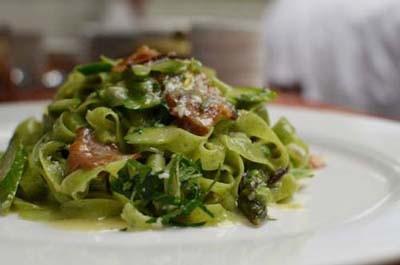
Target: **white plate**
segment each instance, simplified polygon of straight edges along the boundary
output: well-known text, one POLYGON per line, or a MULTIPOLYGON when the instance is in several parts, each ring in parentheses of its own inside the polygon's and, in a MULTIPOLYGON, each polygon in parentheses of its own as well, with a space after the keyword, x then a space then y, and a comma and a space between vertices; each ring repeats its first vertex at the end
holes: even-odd
MULTIPOLYGON (((269 222, 259 228, 253 228, 242 225, 226 227, 176 229, 167 229, 160 231, 125 233, 112 231, 104 232, 85 232, 58 230, 39 223, 24 221, 12 216, 0 218, 0 259, 2 264, 142 264, 296 264, 342 264, 376 262, 400 257, 400 125, 389 121, 357 116, 302 109, 272 106, 271 113, 273 118, 284 115, 294 124, 298 131, 311 145, 313 151, 324 156, 328 166, 317 172, 315 177, 305 182, 304 188, 295 196, 295 201, 302 204, 302 209, 270 209, 270 214, 278 220, 269 222)), ((30 115, 41 115, 43 104, 24 103, 17 105, 0 105, 0 142, 3 149, 18 121, 30 115)))

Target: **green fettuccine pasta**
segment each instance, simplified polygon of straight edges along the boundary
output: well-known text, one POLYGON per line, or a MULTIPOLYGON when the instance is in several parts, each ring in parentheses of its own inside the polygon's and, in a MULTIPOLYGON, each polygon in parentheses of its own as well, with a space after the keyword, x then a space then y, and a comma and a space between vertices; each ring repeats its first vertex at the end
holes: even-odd
POLYGON ((233 219, 238 215, 244 215, 252 224, 259 225, 268 219, 268 204, 287 202, 299 188, 298 179, 313 175, 309 165, 310 152, 308 146, 298 135, 287 119, 281 118, 274 124, 271 120, 265 105, 276 97, 276 93, 268 89, 249 87, 233 87, 218 79, 215 72, 194 59, 170 58, 146 47, 142 47, 128 59, 116 60, 103 57, 98 62, 77 66, 58 90, 54 99, 48 106, 41 121, 30 118, 24 121, 16 128, 12 141, 0 162, 0 197, 1 213, 6 213, 11 208, 18 212, 21 217, 35 220, 96 219, 119 218, 129 230, 158 229, 165 226, 192 226, 213 225, 233 219))

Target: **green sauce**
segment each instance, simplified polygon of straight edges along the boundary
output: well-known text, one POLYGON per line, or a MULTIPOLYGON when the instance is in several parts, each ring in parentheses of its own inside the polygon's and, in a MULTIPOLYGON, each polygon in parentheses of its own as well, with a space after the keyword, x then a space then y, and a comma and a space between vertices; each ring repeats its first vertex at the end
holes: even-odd
POLYGON ((116 230, 120 230, 126 228, 127 226, 126 222, 119 217, 115 217, 111 218, 107 218, 98 220, 99 219, 68 219, 51 221, 47 223, 52 227, 53 227, 65 230, 82 231, 99 231, 116 230))

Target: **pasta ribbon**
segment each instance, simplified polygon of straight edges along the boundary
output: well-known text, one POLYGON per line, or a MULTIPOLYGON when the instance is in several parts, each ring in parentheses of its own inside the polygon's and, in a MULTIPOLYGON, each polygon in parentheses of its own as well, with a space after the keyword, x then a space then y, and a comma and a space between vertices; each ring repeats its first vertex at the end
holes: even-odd
POLYGON ((94 128, 96 137, 100 142, 105 143, 117 143, 121 147, 125 146, 124 145, 121 128, 119 117, 112 109, 104 107, 99 107, 94 109, 87 112, 86 117, 87 122, 94 128))
POLYGON ((158 128, 157 127, 145 128, 138 130, 128 134, 125 139, 128 143, 140 147, 145 148, 151 146, 155 147, 161 150, 166 150, 174 153, 187 154, 191 154, 209 137, 207 136, 204 137, 195 135, 191 133, 180 128, 175 127, 171 126, 167 126, 158 128))
POLYGON ((117 177, 118 172, 124 167, 127 159, 123 159, 119 161, 112 162, 104 166, 100 166, 90 170, 79 169, 66 176, 63 180, 60 186, 60 192, 70 196, 74 199, 79 199, 84 197, 88 191, 89 186, 91 181, 97 178, 99 174, 103 172, 107 173, 112 177, 117 177))

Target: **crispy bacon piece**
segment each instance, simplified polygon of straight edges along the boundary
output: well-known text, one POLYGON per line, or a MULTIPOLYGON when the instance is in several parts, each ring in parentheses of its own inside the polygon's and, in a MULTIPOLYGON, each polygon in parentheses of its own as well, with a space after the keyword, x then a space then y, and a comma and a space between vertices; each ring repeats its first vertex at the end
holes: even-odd
POLYGON ((137 49, 137 51, 128 57, 118 64, 113 68, 113 71, 117 72, 121 72, 125 71, 128 66, 135 64, 144 63, 156 58, 160 57, 160 53, 157 51, 148 47, 149 46, 141 46, 141 47, 137 49))
MULTIPOLYGON (((88 128, 81 128, 77 130, 77 135, 74 142, 70 146, 68 160, 68 164, 70 172, 71 172, 79 168, 86 169, 91 169, 101 165, 104 165, 109 163, 120 159, 124 156, 118 149, 114 144, 103 144, 98 142, 92 134, 88 128)), ((139 157, 138 153, 131 156, 134 160, 139 157)))
POLYGON ((326 166, 326 164, 322 156, 315 155, 311 155, 309 161, 309 166, 313 169, 318 169, 322 168, 326 166))
POLYGON ((210 86, 207 79, 204 75, 201 74, 195 77, 194 85, 189 89, 182 88, 181 84, 175 84, 178 88, 170 89, 166 88, 165 93, 165 99, 169 109, 170 114, 175 117, 178 126, 191 132, 197 135, 205 135, 209 132, 210 128, 223 119, 236 119, 236 113, 232 105, 225 101, 223 97, 220 94, 217 88, 210 86))

